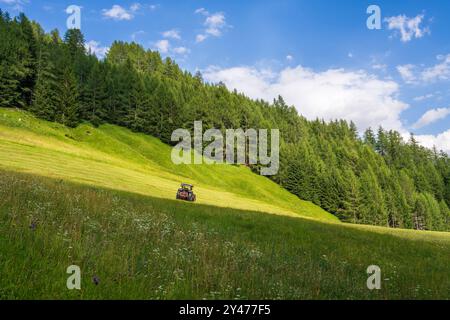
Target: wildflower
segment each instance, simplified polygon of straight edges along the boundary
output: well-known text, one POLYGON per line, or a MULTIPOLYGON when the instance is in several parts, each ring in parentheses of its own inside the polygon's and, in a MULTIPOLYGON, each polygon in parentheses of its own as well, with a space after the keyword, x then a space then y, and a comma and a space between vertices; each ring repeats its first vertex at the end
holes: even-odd
POLYGON ((37 227, 37 222, 33 221, 33 223, 32 221, 29 227, 32 231, 35 231, 37 227))

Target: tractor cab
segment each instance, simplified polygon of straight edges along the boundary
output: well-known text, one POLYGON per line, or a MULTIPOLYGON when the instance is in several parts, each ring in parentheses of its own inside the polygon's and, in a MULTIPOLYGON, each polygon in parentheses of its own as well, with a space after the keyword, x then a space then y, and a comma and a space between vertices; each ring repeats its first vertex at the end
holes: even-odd
POLYGON ((180 188, 178 190, 176 197, 176 199, 181 200, 193 202, 197 201, 196 200, 196 196, 193 191, 194 186, 189 184, 182 183, 180 188))
POLYGON ((188 184, 183 184, 185 183, 181 184, 181 189, 188 191, 193 191, 193 187, 195 186, 188 184))

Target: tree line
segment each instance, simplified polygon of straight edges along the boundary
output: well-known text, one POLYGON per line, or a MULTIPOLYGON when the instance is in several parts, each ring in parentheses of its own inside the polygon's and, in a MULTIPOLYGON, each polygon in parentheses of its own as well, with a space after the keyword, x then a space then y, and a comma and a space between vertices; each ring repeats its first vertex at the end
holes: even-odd
MULTIPOLYGON (((193 131, 194 120, 202 120, 205 129, 250 128, 281 129, 280 171, 273 180, 302 199, 311 201, 347 222, 424 230, 450 230, 450 160, 445 152, 420 147, 413 135, 405 142, 398 132, 369 128, 361 138, 355 125, 342 120, 327 122, 322 120, 308 121, 280 97, 271 102, 250 99, 243 94, 229 90, 221 83, 216 84, 206 83, 200 73, 192 74, 183 70, 170 58, 162 59, 158 52, 145 49, 136 43, 114 42, 105 59, 101 60, 85 49, 84 37, 80 30, 68 30, 62 38, 57 30, 46 33, 38 23, 30 21, 23 13, 13 18, 0 10, 0 101, 0 107, 21 108, 30 111, 40 118, 74 127, 85 121, 97 126, 106 123, 114 124, 157 137, 170 145, 172 132, 179 127, 193 131)), ((252 170, 259 171, 258 166, 252 166, 252 170)))

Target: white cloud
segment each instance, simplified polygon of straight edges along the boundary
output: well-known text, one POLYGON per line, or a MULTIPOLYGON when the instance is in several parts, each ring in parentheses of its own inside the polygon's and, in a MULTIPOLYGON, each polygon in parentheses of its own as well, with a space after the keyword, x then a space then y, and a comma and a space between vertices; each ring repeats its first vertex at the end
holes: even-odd
POLYGON ((153 5, 143 4, 135 2, 127 9, 119 5, 113 5, 111 9, 102 9, 102 13, 105 18, 117 20, 132 20, 135 16, 137 14, 144 9, 148 9, 152 11, 157 9, 158 5, 153 5))
POLYGON ((176 39, 179 40, 181 39, 180 32, 178 30, 174 29, 170 30, 169 30, 162 33, 163 37, 168 38, 176 39))
POLYGON ((416 77, 414 74, 414 70, 415 66, 410 64, 405 65, 397 66, 397 70, 405 82, 409 83, 413 83, 416 81, 416 77))
POLYGON ((438 150, 442 150, 448 153, 450 153, 450 129, 448 130, 436 135, 419 135, 415 137, 418 142, 422 145, 428 148, 432 148, 435 146, 438 150))
POLYGON ((398 15, 400 16, 391 17, 384 19, 388 24, 388 30, 395 30, 400 33, 402 42, 408 42, 415 38, 422 38, 426 34, 431 32, 428 27, 421 28, 421 24, 424 18, 424 15, 418 15, 414 18, 410 18, 404 15, 398 15))
POLYGON ((177 54, 180 55, 184 55, 189 53, 191 51, 185 47, 177 47, 172 50, 172 51, 177 54))
POLYGON ((449 54, 445 56, 438 56, 437 59, 441 61, 441 62, 437 64, 432 67, 426 68, 422 73, 422 79, 425 81, 442 80, 446 80, 450 79, 450 54, 449 54))
POLYGON ((207 36, 202 34, 198 34, 196 37, 196 42, 199 43, 200 43, 207 39, 207 36))
POLYGON ((216 13, 207 17, 205 23, 206 29, 206 33, 213 36, 217 37, 221 36, 222 32, 222 30, 226 25, 225 17, 223 13, 216 13))
POLYGON ((450 115, 450 108, 435 108, 437 109, 432 109, 423 114, 421 118, 413 125, 413 128, 418 129, 426 126, 432 123, 436 122, 445 118, 449 115, 450 115))
POLYGON ((196 37, 196 42, 199 43, 205 41, 209 36, 215 37, 219 37, 222 35, 225 28, 230 27, 226 22, 225 14, 223 12, 219 12, 211 14, 206 10, 204 8, 200 8, 195 11, 196 14, 200 14, 206 16, 204 24, 205 28, 202 33, 198 34, 196 37))
POLYGON ((109 47, 105 47, 101 46, 99 42, 92 40, 85 44, 85 47, 88 52, 90 51, 91 53, 96 55, 98 58, 102 59, 105 57, 109 50, 109 47))
POLYGON ((438 63, 433 66, 425 68, 416 66, 411 64, 397 66, 397 69, 400 74, 405 82, 410 84, 427 83, 432 82, 438 80, 450 80, 450 54, 446 55, 441 55, 437 56, 438 63))
POLYGON ((370 126, 375 127, 381 125, 388 129, 395 129, 404 134, 408 132, 404 128, 400 119, 401 112, 408 108, 408 105, 397 98, 399 87, 394 81, 381 80, 365 71, 346 71, 342 69, 332 69, 321 72, 299 66, 295 68, 288 68, 276 73, 269 70, 261 70, 250 67, 238 67, 226 69, 211 67, 202 72, 204 77, 208 81, 217 83, 221 81, 227 85, 229 89, 237 89, 252 98, 270 101, 278 95, 282 95, 288 104, 295 105, 298 111, 308 119, 322 118, 326 120, 339 119, 353 120, 361 131, 370 126))
POLYGON ((131 13, 127 10, 119 5, 112 5, 114 6, 110 9, 104 9, 102 10, 103 14, 104 17, 116 20, 130 20, 134 17, 132 13, 131 13))
POLYGON ((11 9, 17 11, 23 11, 23 6, 30 2, 27 0, 0 0, 0 3, 4 3, 9 6, 11 6, 11 9))
POLYGON ((166 39, 165 39, 157 41, 154 45, 154 46, 157 50, 163 54, 174 54, 180 56, 185 56, 189 54, 190 50, 187 48, 183 46, 176 47, 172 48, 170 41, 166 39))
POLYGON ((161 40, 155 43, 155 47, 162 53, 168 53, 170 48, 170 42, 167 40, 161 40))
POLYGON ((416 101, 422 101, 433 98, 434 96, 434 94, 427 94, 425 95, 419 96, 414 98, 413 100, 416 101))
POLYGON ((352 52, 349 52, 348 55, 349 58, 353 58, 354 56, 352 52))
POLYGON ((291 61, 295 58, 291 55, 287 55, 286 58, 286 60, 291 61))
POLYGON ((135 12, 139 11, 142 7, 143 6, 139 3, 135 3, 130 6, 130 10, 133 12, 135 12))
POLYGON ((372 69, 377 70, 379 70, 385 72, 387 69, 387 65, 385 64, 373 64, 372 67, 372 69))
POLYGON ((204 8, 200 8, 194 11, 196 12, 193 13, 197 14, 201 14, 207 16, 209 15, 209 12, 204 8))

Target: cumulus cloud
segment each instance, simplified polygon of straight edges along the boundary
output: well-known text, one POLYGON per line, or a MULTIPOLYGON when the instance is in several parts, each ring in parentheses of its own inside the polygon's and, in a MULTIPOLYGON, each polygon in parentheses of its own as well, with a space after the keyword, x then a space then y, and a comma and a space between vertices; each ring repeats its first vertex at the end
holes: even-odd
POLYGON ((388 129, 394 129, 403 133, 407 133, 402 124, 400 117, 401 112, 408 108, 408 105, 397 98, 399 87, 394 81, 381 80, 365 71, 347 71, 343 69, 332 69, 320 72, 300 66, 293 68, 287 68, 276 73, 269 70, 262 70, 251 67, 238 67, 226 69, 211 67, 202 72, 205 80, 216 83, 221 81, 230 89, 237 89, 252 98, 270 101, 281 94, 287 103, 296 106, 297 110, 308 119, 320 118, 325 120, 342 119, 353 120, 361 130, 370 127, 376 127, 380 125, 388 129))
POLYGON ((446 80, 450 79, 450 53, 445 56, 441 55, 436 58, 441 62, 431 67, 425 69, 422 73, 422 79, 425 81, 442 80, 446 80))
POLYGON ((92 40, 88 42, 85 45, 86 50, 91 53, 96 55, 98 58, 102 59, 105 57, 109 50, 109 47, 105 47, 101 46, 99 42, 92 40))
POLYGON ((198 34, 196 37, 196 42, 199 43, 200 43, 207 39, 207 36, 202 34, 198 34))
POLYGON ((204 24, 205 28, 202 33, 198 34, 196 37, 196 42, 198 43, 202 42, 211 36, 214 37, 219 37, 222 35, 225 28, 229 27, 226 21, 225 13, 221 12, 212 13, 212 14, 203 8, 200 8, 195 11, 196 14, 200 14, 206 16, 204 24))
POLYGON ((180 40, 181 38, 179 30, 173 29, 166 31, 162 33, 163 37, 168 38, 170 38, 180 40))
POLYGON ((164 39, 165 40, 161 40, 155 43, 155 47, 162 53, 168 53, 170 48, 170 43, 169 41, 164 39))
POLYGON ((450 108, 435 108, 437 109, 433 109, 429 110, 423 114, 421 118, 413 125, 413 128, 418 129, 426 126, 432 123, 436 122, 445 118, 449 115, 450 115, 450 108))
POLYGON ((207 17, 205 23, 206 28, 207 26, 206 33, 216 37, 220 36, 222 34, 222 30, 226 25, 225 16, 224 14, 220 12, 221 13, 216 13, 207 17))
POLYGON ((185 56, 189 54, 190 50, 187 48, 183 46, 176 47, 172 48, 172 46, 169 40, 165 39, 157 41, 154 45, 155 49, 162 53, 163 54, 172 54, 180 56, 185 56))
POLYGON ((397 66, 397 70, 404 81, 408 83, 413 83, 416 81, 416 77, 414 73, 414 70, 415 66, 411 64, 409 64, 405 65, 397 66))
POLYGON ((445 152, 450 153, 450 129, 448 130, 436 135, 419 135, 415 137, 418 142, 422 145, 428 148, 432 148, 435 147, 439 150, 441 150, 445 152))
MULTIPOLYGON (((171 43, 168 39, 163 39, 158 41, 153 44, 153 47, 161 53, 164 54, 171 55, 186 56, 190 53, 190 49, 183 46, 173 47, 171 43)), ((163 33, 164 37, 170 38, 177 39, 177 37, 178 33, 173 33, 171 32, 175 30, 171 30, 163 33)))
POLYGON ((391 17, 384 19, 388 24, 388 30, 394 30, 400 34, 402 42, 408 42, 415 38, 421 38, 426 34, 430 33, 429 27, 421 27, 424 17, 424 15, 418 15, 414 18, 410 18, 404 15, 400 15, 398 16, 391 17))
POLYGON ((111 9, 103 9, 102 12, 104 17, 109 19, 118 20, 130 20, 134 18, 133 14, 131 12, 124 8, 119 5, 113 5, 111 9))
POLYGON ((117 21, 124 20, 132 20, 135 16, 137 14, 144 9, 148 9, 152 11, 157 9, 158 6, 156 5, 140 4, 142 3, 135 2, 128 9, 123 7, 119 5, 114 5, 109 9, 103 9, 102 12, 103 16, 108 19, 119 20, 117 21))
POLYGON ((437 56, 438 63, 433 66, 429 67, 421 67, 410 64, 405 65, 397 66, 398 71, 405 82, 410 84, 427 83, 439 80, 450 80, 450 54, 445 55, 441 55, 437 56))

